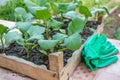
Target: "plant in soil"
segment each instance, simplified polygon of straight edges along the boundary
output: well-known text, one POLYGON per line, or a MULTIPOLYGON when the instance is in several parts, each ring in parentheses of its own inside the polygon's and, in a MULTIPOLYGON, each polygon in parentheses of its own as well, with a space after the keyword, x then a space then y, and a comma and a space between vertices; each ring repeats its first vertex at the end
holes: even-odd
POLYGON ((94 16, 93 18, 97 21, 101 23, 105 14, 107 13, 109 16, 109 11, 107 7, 100 5, 96 8, 95 7, 91 9, 93 10, 91 11, 94 16))
POLYGON ((25 59, 33 62, 40 65, 43 64, 48 66, 48 56, 50 53, 59 52, 63 52, 64 54, 64 63, 66 64, 68 59, 71 57, 73 52, 81 47, 82 42, 86 40, 88 36, 89 36, 93 33, 92 27, 97 28, 97 25, 100 24, 96 22, 92 23, 88 21, 88 18, 92 16, 91 12, 89 10, 86 6, 83 6, 81 1, 74 1, 70 4, 68 3, 54 2, 41 0, 43 3, 45 2, 46 4, 36 4, 29 0, 24 0, 25 4, 27 7, 29 11, 21 7, 17 7, 15 10, 15 16, 17 20, 21 20, 18 22, 16 22, 16 24, 14 28, 19 30, 19 32, 14 31, 10 30, 5 36, 5 44, 8 46, 5 52, 8 55, 13 55, 24 58, 25 59), (33 20, 31 19, 36 19, 36 22, 34 23, 29 21, 29 20, 33 20))
POLYGON ((5 49, 4 40, 3 39, 5 34, 8 32, 8 27, 4 26, 5 25, 0 24, 0 41, 2 44, 3 53, 5 49))
POLYGON ((17 22, 16 24, 16 28, 19 29, 20 33, 16 32, 8 32, 5 37, 6 45, 9 45, 14 42, 18 42, 16 43, 24 47, 25 50, 27 54, 27 58, 29 58, 32 48, 33 49, 38 45, 34 43, 37 42, 33 40, 37 40, 44 39, 43 35, 40 34, 44 33, 45 29, 45 28, 38 26, 31 25, 33 24, 29 22, 17 22), (15 37, 12 37, 13 36, 15 37))

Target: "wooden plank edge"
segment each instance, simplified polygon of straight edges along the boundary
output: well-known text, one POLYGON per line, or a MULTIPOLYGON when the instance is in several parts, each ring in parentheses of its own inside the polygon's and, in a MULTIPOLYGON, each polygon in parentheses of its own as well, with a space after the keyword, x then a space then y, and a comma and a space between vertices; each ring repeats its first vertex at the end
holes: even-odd
POLYGON ((73 53, 74 54, 71 58, 69 62, 67 64, 61 71, 59 74, 59 78, 61 78, 58 80, 67 80, 71 75, 76 68, 79 64, 81 60, 81 52, 83 48, 83 44, 81 47, 81 48, 73 53))
POLYGON ((0 54, 0 66, 14 71, 25 75, 38 80, 58 80, 59 76, 58 77, 58 73, 51 71, 43 69, 39 66, 34 64, 33 63, 17 57, 13 56, 7 56, 3 54, 0 54))
POLYGON ((57 52, 49 54, 49 69, 52 71, 56 72, 60 72, 62 69, 64 64, 63 61, 64 63, 63 56, 63 52, 57 52))
POLYGON ((96 31, 95 30, 94 34, 97 33, 100 35, 103 31, 104 27, 104 23, 101 23, 98 27, 96 31))

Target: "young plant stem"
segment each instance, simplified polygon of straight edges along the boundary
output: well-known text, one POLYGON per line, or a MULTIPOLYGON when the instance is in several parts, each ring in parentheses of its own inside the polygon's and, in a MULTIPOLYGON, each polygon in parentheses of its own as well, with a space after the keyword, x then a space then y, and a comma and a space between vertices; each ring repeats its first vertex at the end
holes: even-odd
POLYGON ((27 58, 29 58, 30 53, 29 49, 30 51, 30 45, 29 43, 28 45, 29 41, 27 41, 28 37, 28 34, 26 33, 24 33, 25 41, 26 45, 25 43, 24 47, 27 53, 27 58))
POLYGON ((46 34, 45 34, 48 40, 49 36, 49 29, 47 25, 47 23, 44 19, 44 22, 46 30, 46 34))
POLYGON ((61 13, 61 17, 60 20, 63 21, 63 13, 61 13))
POLYGON ((30 53, 27 47, 25 46, 24 45, 25 50, 27 53, 27 58, 31 57, 30 56, 30 53))
POLYGON ((67 48, 61 48, 63 49, 59 49, 58 52, 60 52, 64 50, 67 50, 67 48))
POLYGON ((21 21, 24 22, 24 20, 21 16, 21 21))
POLYGON ((1 40, 3 52, 4 52, 5 48, 4 50, 4 43, 2 38, 1 36, 1 40))
POLYGON ((51 48, 50 51, 52 54, 54 52, 54 48, 51 48))
POLYGON ((88 18, 85 18, 85 24, 84 29, 86 29, 86 25, 88 20, 88 18))

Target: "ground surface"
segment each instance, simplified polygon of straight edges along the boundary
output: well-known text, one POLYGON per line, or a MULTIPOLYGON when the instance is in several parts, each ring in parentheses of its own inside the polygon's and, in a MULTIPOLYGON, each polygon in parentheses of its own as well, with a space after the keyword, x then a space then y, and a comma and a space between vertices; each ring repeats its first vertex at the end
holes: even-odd
POLYGON ((116 30, 120 27, 120 8, 119 8, 113 12, 105 21, 105 24, 103 33, 104 33, 110 38, 114 39, 115 38, 115 34, 116 30))
MULTIPOLYGON (((79 65, 71 76, 69 80, 120 80, 120 68, 119 70, 120 66, 120 53, 116 55, 119 57, 119 60, 115 63, 110 66, 104 68, 94 71, 89 70, 85 65, 84 63, 80 63, 79 65)), ((2 68, 0 68, 0 80, 33 80, 35 79, 31 79, 24 76, 24 77, 21 75, 10 71, 2 68)), ((115 45, 116 45, 116 46, 120 51, 120 41, 113 40, 109 40, 115 45)))

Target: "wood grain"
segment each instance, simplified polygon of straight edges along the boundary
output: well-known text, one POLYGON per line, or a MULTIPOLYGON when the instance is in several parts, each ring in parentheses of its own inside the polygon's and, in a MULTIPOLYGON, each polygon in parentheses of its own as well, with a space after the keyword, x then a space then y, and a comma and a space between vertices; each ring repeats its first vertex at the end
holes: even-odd
POLYGON ((58 74, 55 72, 54 72, 47 70, 43 69, 40 67, 28 61, 23 60, 14 56, 6 56, 2 54, 0 56, 0 66, 14 71, 20 73, 21 73, 32 78, 39 80, 58 80, 58 74))
POLYGON ((81 52, 83 48, 83 44, 80 49, 74 52, 74 54, 71 58, 67 65, 63 68, 59 74, 59 76, 60 80, 67 80, 73 72, 80 62, 81 60, 81 52))
POLYGON ((57 53, 53 53, 49 55, 49 66, 51 71, 60 72, 62 70, 63 66, 63 52, 55 52, 57 53))

